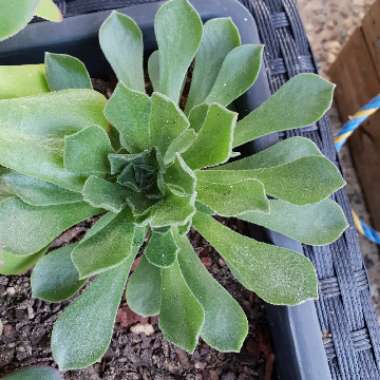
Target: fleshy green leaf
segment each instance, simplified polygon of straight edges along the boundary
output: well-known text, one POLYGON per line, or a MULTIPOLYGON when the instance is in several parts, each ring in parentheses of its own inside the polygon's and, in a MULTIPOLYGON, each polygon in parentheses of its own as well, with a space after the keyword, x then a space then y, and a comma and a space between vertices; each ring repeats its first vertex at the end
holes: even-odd
POLYGON ((156 50, 150 56, 148 60, 148 74, 154 91, 159 92, 159 52, 160 51, 156 50))
POLYGON ((209 109, 209 105, 204 103, 201 104, 196 106, 190 111, 189 118, 191 128, 195 130, 197 133, 201 129, 206 119, 209 109))
POLYGON ((176 261, 177 257, 177 252, 178 248, 174 240, 172 229, 168 229, 164 231, 156 230, 152 230, 152 235, 145 250, 145 257, 151 264, 161 268, 166 268, 171 266, 176 261))
POLYGON ((0 249, 0 275, 19 275, 24 273, 34 266, 39 259, 45 254, 46 250, 44 249, 37 253, 32 255, 26 256, 15 255, 0 249))
POLYGON ((195 106, 203 102, 209 94, 214 84, 224 60, 227 54, 234 48, 240 45, 240 35, 236 26, 230 18, 216 18, 205 23, 201 45, 195 59, 195 63, 192 78, 192 82, 186 106, 186 114, 195 106))
POLYGON ((77 300, 65 309, 56 322, 53 329, 51 345, 54 359, 58 363, 60 370, 65 370, 85 368, 98 361, 106 352, 111 341, 113 329, 118 308, 129 272, 135 256, 130 255, 123 263, 116 268, 100 275, 96 279, 82 294, 77 300))
POLYGON ((193 196, 179 196, 169 192, 163 199, 154 205, 151 212, 152 214, 150 221, 150 225, 154 228, 158 228, 175 225, 185 225, 191 218, 195 212, 195 201, 193 196))
POLYGON ((145 94, 128 88, 121 83, 119 83, 110 99, 107 103, 104 112, 106 117, 109 121, 120 133, 120 141, 122 146, 132 153, 137 152, 141 152, 149 147, 149 123, 151 104, 151 100, 145 94))
POLYGON ((159 88, 160 92, 166 95, 178 104, 184 80, 188 69, 196 54, 201 42, 203 25, 199 15, 187 0, 170 0, 160 7, 155 17, 154 29, 159 49, 159 88))
POLYGON ((136 313, 145 317, 158 315, 160 310, 160 285, 161 287, 160 269, 150 263, 143 255, 137 268, 128 281, 126 296, 129 307, 136 313))
POLYGON ((238 146, 255 139, 276 132, 285 131, 300 128, 312 124, 320 119, 331 106, 335 86, 331 83, 312 73, 306 73, 297 75, 280 88, 277 92, 258 108, 239 121, 235 132, 234 143, 234 147, 238 146))
POLYGON ((230 183, 238 182, 244 178, 255 178, 262 182, 267 193, 272 196, 297 205, 302 205, 319 202, 343 187, 345 183, 337 167, 331 162, 323 156, 307 156, 285 164, 267 168, 248 170, 229 170, 226 174, 222 166, 220 170, 215 170, 201 171, 196 174, 199 180, 203 175, 209 181, 217 183, 225 183, 224 177, 229 176, 230 183))
POLYGON ((199 132, 197 137, 194 142, 190 147, 183 155, 186 162, 192 169, 197 169, 212 166, 226 162, 230 158, 232 151, 232 144, 233 134, 236 123, 237 114, 217 104, 211 104, 209 108, 205 121, 199 132))
POLYGON ((180 249, 178 255, 178 259, 182 273, 188 285, 195 296, 202 306, 205 312, 205 322, 201 332, 201 337, 211 346, 222 352, 239 352, 248 333, 248 322, 243 310, 235 299, 211 276, 195 253, 186 236, 182 236, 176 235, 176 242, 180 249))
POLYGON ((64 54, 45 53, 45 58, 46 76, 49 88, 52 91, 56 91, 66 89, 73 89, 77 88, 82 89, 92 89, 92 85, 89 73, 82 61, 72 56, 64 54))
MULTIPOLYGON (((132 248, 134 233, 134 227, 131 213, 129 209, 124 210, 113 218, 104 227, 102 219, 98 223, 102 224, 102 228, 95 233, 90 230, 85 237, 72 252, 72 260, 79 273, 79 278, 85 278, 109 270, 118 266, 128 257, 132 255, 132 248)), ((107 218, 107 222, 110 217, 106 214, 103 218, 107 218)), ((92 228, 100 228, 96 226, 92 228)))
POLYGON ((176 159, 177 153, 182 154, 192 145, 195 140, 197 136, 196 132, 192 128, 188 128, 175 138, 168 147, 164 157, 164 164, 167 165, 174 161, 176 159))
POLYGON ((63 380, 58 371, 52 368, 42 367, 38 367, 32 368, 24 368, 2 378, 2 380, 63 380))
POLYGON ((185 115, 179 107, 171 100, 167 97, 159 93, 153 93, 152 98, 152 110, 150 120, 150 145, 156 147, 163 157, 164 156, 168 148, 174 139, 175 139, 185 130, 189 127, 189 123, 185 115))
POLYGON ((78 223, 94 215, 99 214, 100 210, 92 207, 83 202, 73 204, 69 204, 45 207, 33 207, 26 204, 16 198, 8 198, 0 203, 0 247, 14 254, 23 255, 30 255, 40 251, 52 242, 56 237, 69 228, 78 223))
POLYGON ((38 6, 36 10, 36 14, 37 16, 50 21, 55 22, 60 22, 63 20, 63 16, 60 10, 53 0, 40 0, 38 6))
POLYGON ((67 204, 76 203, 82 201, 82 195, 79 193, 69 191, 52 184, 45 182, 33 177, 27 176, 14 172, 10 172, 2 176, 2 180, 7 188, 24 202, 32 206, 49 206, 67 204))
POLYGON ((120 212, 126 204, 127 192, 126 188, 116 183, 112 183, 103 179, 99 177, 94 176, 90 176, 85 183, 82 191, 83 199, 93 207, 102 208, 109 211, 116 213, 120 212))
POLYGON ((0 41, 4 40, 14 35, 24 28, 27 24, 32 19, 34 15, 40 0, 20 0, 16 1, 0 1, 0 41))
POLYGON ((110 140, 106 132, 103 128, 96 126, 90 126, 64 138, 64 167, 68 170, 79 175, 98 174, 105 174, 109 172, 110 168, 108 158, 108 156, 113 150, 110 140))
POLYGON ((204 324, 205 316, 204 310, 199 302, 192 293, 183 276, 177 260, 171 267, 165 269, 161 269, 161 293, 160 316, 159 326, 166 339, 188 352, 192 353, 197 345, 200 333, 204 324))
POLYGON ((316 299, 318 295, 318 288, 317 277, 313 266, 309 259, 293 251, 259 242, 235 232, 216 221, 213 217, 198 213, 193 220, 194 227, 221 255, 237 279, 248 289, 254 292, 266 302, 278 305, 293 305, 301 303, 309 299, 316 299))
POLYGON ((108 61, 111 65, 119 80, 131 89, 145 92, 145 88, 143 68, 143 36, 140 28, 133 19, 117 11, 113 11, 109 17, 103 23, 99 31, 99 39, 101 48, 108 61))
POLYGON ((330 200, 325 200, 319 203, 303 206, 294 205, 278 200, 270 200, 270 214, 265 214, 260 212, 250 211, 239 215, 238 218, 264 227, 280 233, 291 238, 306 244, 315 245, 323 245, 332 243, 339 238, 348 226, 347 221, 341 208, 337 203, 330 200))
POLYGON ((265 213, 269 213, 269 204, 263 184, 259 181, 254 179, 243 179, 239 182, 229 183, 229 171, 225 171, 220 174, 226 176, 226 183, 215 183, 203 180, 197 182, 197 200, 206 205, 217 213, 223 216, 235 216, 249 210, 259 210, 265 213))
POLYGON ((14 99, 0 100, 0 164, 25 175, 29 175, 54 184, 69 190, 80 191, 83 185, 84 179, 70 172, 63 168, 63 135, 73 133, 89 126, 98 125, 107 129, 108 125, 103 116, 103 109, 106 99, 100 94, 91 90, 65 90, 37 96, 14 99))
POLYGON ((85 281, 79 280, 78 272, 72 262, 71 257, 71 253, 75 246, 75 244, 71 244, 55 250, 50 253, 39 260, 31 275, 31 280, 32 296, 39 299, 50 302, 60 302, 70 298, 81 288, 85 281))
POLYGON ((217 169, 229 169, 244 170, 266 168, 283 165, 304 157, 322 155, 322 154, 316 144, 307 138, 301 137, 292 137, 279 142, 262 151, 247 157, 226 164, 217 169))
POLYGON ((177 157, 170 167, 167 168, 164 176, 164 180, 166 184, 171 190, 174 194, 181 196, 190 196, 195 192, 196 179, 194 174, 179 154, 177 157))
POLYGON ((47 82, 45 76, 45 66, 42 64, 37 64, 33 65, 24 65, 4 66, 0 66, 0 99, 5 99, 36 95, 48 92, 47 82))
POLYGON ((259 45, 246 44, 235 48, 227 55, 219 72, 215 82, 210 92, 205 100, 206 103, 211 103, 215 102, 225 106, 227 106, 248 90, 255 82, 259 74, 261 68, 263 52, 263 46, 259 45))

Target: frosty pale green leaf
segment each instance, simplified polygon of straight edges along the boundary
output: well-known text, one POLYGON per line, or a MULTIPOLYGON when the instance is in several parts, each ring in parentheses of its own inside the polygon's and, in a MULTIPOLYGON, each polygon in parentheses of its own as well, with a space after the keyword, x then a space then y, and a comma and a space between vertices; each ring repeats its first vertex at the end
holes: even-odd
MULTIPOLYGON (((130 210, 126 209, 115 216, 109 223, 104 226, 96 233, 92 233, 91 230, 72 252, 72 260, 79 273, 79 278, 85 278, 108 270, 116 267, 128 257, 132 255, 132 246, 134 234, 134 227, 130 210)), ((96 225, 92 228, 97 228, 96 225)))
POLYGON ((192 353, 197 345, 199 336, 203 326, 205 318, 205 313, 200 303, 195 297, 188 286, 182 274, 178 261, 175 261, 171 267, 165 269, 161 269, 161 293, 160 316, 159 326, 166 339, 180 347, 188 352, 192 353))
POLYGON ((203 102, 206 98, 214 84, 224 60, 227 54, 234 48, 240 45, 240 35, 236 26, 230 18, 218 18, 207 21, 204 26, 204 30, 201 45, 195 59, 195 63, 192 78, 191 86, 186 105, 186 113, 189 113, 193 107, 203 102))
POLYGON ((150 56, 148 60, 148 72, 149 78, 152 84, 153 90, 158 92, 159 90, 159 52, 160 51, 156 50, 150 56))
POLYGON ((60 10, 53 0, 39 0, 39 3, 36 10, 36 14, 37 16, 53 22, 60 22, 63 20, 63 16, 60 10))
POLYGON ((213 86, 205 101, 207 103, 211 103, 215 102, 227 107, 230 104, 249 89, 253 85, 257 78, 261 67, 263 51, 263 46, 259 45, 254 45, 246 44, 237 47, 228 53, 224 61, 213 86))
POLYGON ((108 61, 112 67, 118 78, 122 82, 131 89, 145 92, 144 76, 143 69, 143 36, 140 28, 132 18, 114 10, 102 25, 99 31, 99 40, 101 48, 108 61))
POLYGON ((131 255, 121 265, 114 269, 100 275, 96 279, 81 295, 77 300, 65 309, 56 322, 53 329, 51 345, 54 359, 58 363, 60 370, 66 370, 83 368, 87 367, 96 362, 104 355, 110 344, 117 311, 133 260, 135 256, 131 255))
POLYGON ((0 203, 0 246, 14 254, 23 255, 29 255, 37 252, 44 248, 63 232, 72 226, 100 212, 100 210, 94 208, 83 202, 72 204, 44 207, 33 207, 26 204, 13 196, 0 203))
POLYGON ((337 203, 331 200, 325 200, 319 203, 309 205, 301 206, 294 205, 280 200, 270 200, 270 214, 254 211, 248 211, 238 216, 238 218, 267 228, 309 245, 324 245, 329 244, 338 239, 348 226, 347 222, 342 209, 337 203))
POLYGON ((46 53, 45 58, 46 76, 49 88, 52 91, 56 91, 66 89, 72 89, 77 88, 86 89, 92 89, 92 85, 89 73, 82 61, 70 55, 62 54, 46 53))
POLYGON ((35 265, 40 258, 46 253, 46 248, 37 253, 32 255, 25 256, 15 255, 4 250, 0 249, 0 275, 18 275, 22 274, 26 272, 35 265))
POLYGON ((170 0, 161 6, 156 15, 154 25, 156 37, 159 49, 159 91, 170 98, 175 102, 178 103, 184 80, 188 69, 200 45, 202 36, 202 22, 198 14, 187 0, 170 0))
POLYGON ((36 95, 48 92, 48 88, 45 73, 45 66, 42 64, 36 64, 32 65, 22 65, 0 66, 0 99, 18 98, 19 97, 36 95))
POLYGON ((272 304, 283 305, 293 305, 301 303, 308 299, 316 299, 318 295, 317 288, 317 277, 313 266, 309 259, 293 251, 259 242, 235 232, 216 221, 213 217, 198 213, 193 220, 194 225, 197 231, 219 252, 239 281, 248 289, 255 292, 262 299, 272 304))
POLYGON ((133 153, 149 148, 149 123, 151 104, 151 100, 143 93, 131 89, 119 83, 114 92, 110 100, 108 101, 104 111, 105 116, 120 133, 120 141, 121 145, 133 153))
POLYGON ((153 265, 162 268, 166 268, 171 266, 176 261, 177 257, 177 251, 178 249, 174 239, 173 233, 171 229, 164 230, 166 231, 154 230, 152 231, 152 235, 147 245, 145 252, 145 256, 148 261, 153 265))
POLYGON ((50 302, 60 302, 71 297, 81 288, 85 281, 79 279, 79 274, 72 262, 71 257, 71 253, 75 246, 74 243, 55 250, 50 253, 39 260, 31 275, 32 296, 39 299, 50 302))
POLYGON ((178 259, 182 273, 188 285, 193 293, 204 309, 205 315, 205 321, 200 335, 209 345, 223 352, 239 352, 248 333, 248 322, 243 310, 230 294, 213 278, 196 255, 188 239, 184 236, 176 235, 176 242, 180 249, 178 255, 178 259))
POLYGON ((194 142, 190 147, 183 155, 186 162, 192 169, 197 169, 212 166, 226 162, 229 159, 232 152, 232 142, 233 134, 236 123, 237 114, 226 109, 216 103, 209 106, 206 118, 203 125, 199 131, 198 135, 194 142))
POLYGON ((276 132, 284 131, 303 127, 318 121, 326 112, 331 107, 335 85, 314 74, 308 73, 306 74, 300 74, 292 78, 284 85, 270 98, 258 108, 252 112, 238 123, 235 133, 234 146, 238 146, 257 138, 276 132))
POLYGON ((58 371, 52 368, 42 367, 31 368, 24 368, 2 378, 2 380, 63 380, 58 371))
POLYGON ((83 199, 93 207, 102 208, 108 211, 116 213, 120 212, 126 204, 127 194, 127 190, 122 186, 116 183, 110 182, 102 178, 95 176, 90 176, 86 181, 82 190, 83 199))
POLYGON ((145 317, 158 315, 160 311, 160 292, 161 280, 159 267, 153 265, 143 256, 137 268, 128 281, 126 297, 129 307, 136 313, 145 317))
POLYGON ((179 154, 176 159, 167 169, 164 176, 164 180, 166 184, 171 190, 174 194, 181 196, 190 196, 195 192, 196 179, 194 174, 179 154))

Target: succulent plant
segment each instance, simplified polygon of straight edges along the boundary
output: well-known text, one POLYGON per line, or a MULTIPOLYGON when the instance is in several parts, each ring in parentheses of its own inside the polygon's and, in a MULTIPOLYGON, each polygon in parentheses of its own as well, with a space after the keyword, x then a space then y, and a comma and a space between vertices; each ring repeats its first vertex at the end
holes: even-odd
POLYGON ((1 378, 1 380, 62 380, 62 378, 58 372, 58 371, 52 368, 46 367, 30 367, 24 369, 18 370, 13 373, 1 378))
POLYGON ((35 15, 44 19, 49 20, 54 22, 58 22, 62 20, 62 15, 59 9, 53 0, 19 0, 15 1, 0 1, 0 41, 4 40, 11 37, 23 29, 35 15))
POLYGON ((160 316, 159 326, 166 339, 189 352, 194 350, 200 337, 212 347, 224 352, 238 352, 247 336, 248 321, 240 305, 211 275, 195 253, 187 235, 192 227, 215 248, 239 282, 267 302, 279 305, 293 305, 318 297, 316 273, 309 259, 294 251, 257 241, 232 230, 213 216, 232 217, 273 230, 306 244, 323 245, 336 240, 348 226, 340 206, 327 198, 345 184, 339 171, 309 139, 298 137, 287 139, 251 156, 240 157, 237 148, 253 140, 276 132, 299 128, 319 120, 331 105, 334 86, 315 74, 302 74, 293 78, 257 109, 239 118, 232 103, 251 88, 258 76, 262 63, 263 45, 241 44, 239 32, 230 18, 212 19, 203 24, 198 14, 187 0, 168 0, 158 11, 155 18, 155 31, 158 48, 149 58, 147 67, 154 92, 147 95, 144 73, 144 52, 142 32, 137 24, 127 16, 114 11, 104 22, 99 33, 100 44, 119 81, 110 100, 93 90, 88 72, 81 61, 67 55, 47 54, 44 62, 49 93, 37 86, 34 96, 0 100, 0 213, 1 273, 19 274, 35 265, 31 279, 33 296, 53 303, 68 299, 87 284, 77 299, 59 316, 52 333, 53 356, 62 370, 83 368, 99 360, 110 345, 116 313, 126 285, 126 298, 130 308, 142 316, 160 316), (93 216, 96 221, 81 240, 54 250, 48 250, 51 243, 65 230, 93 216), (194 60, 191 84, 187 95, 186 77, 194 60), (136 270, 129 276, 132 264, 140 253, 141 260, 136 270))

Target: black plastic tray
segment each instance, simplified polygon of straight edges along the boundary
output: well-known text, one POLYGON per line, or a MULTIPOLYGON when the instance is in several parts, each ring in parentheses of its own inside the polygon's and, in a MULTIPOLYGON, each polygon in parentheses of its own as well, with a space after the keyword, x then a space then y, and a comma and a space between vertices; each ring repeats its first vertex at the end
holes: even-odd
MULTIPOLYGON (((0 44, 0 65, 42 63, 45 51, 71 54, 83 60, 88 68, 92 77, 107 78, 112 77, 112 71, 101 52, 98 40, 98 31, 101 24, 110 12, 104 11, 68 18, 59 24, 43 22, 30 25, 15 37, 0 44)), ((327 380, 331 379, 325 351, 322 342, 321 332, 314 304, 310 301, 296 307, 280 307, 267 305, 267 314, 272 334, 276 358, 276 365, 278 377, 285 380, 327 380)), ((250 13, 237 0, 190 0, 205 21, 217 17, 231 17, 240 30, 243 43, 260 43, 256 24, 250 13)), ((118 9, 135 19, 144 32, 145 49, 147 53, 153 51, 156 47, 153 29, 153 21, 155 13, 163 2, 145 3, 118 9)), ((258 106, 270 96, 270 92, 264 67, 254 87, 237 101, 237 109, 240 115, 246 114, 258 106)), ((280 246, 290 248, 302 253, 302 248, 300 244, 277 233, 265 231, 266 240, 280 246)), ((279 139, 275 134, 246 145, 244 150, 244 154, 251 154, 275 143, 279 139)), ((251 230, 253 237, 263 233, 260 229, 255 228, 251 230)))

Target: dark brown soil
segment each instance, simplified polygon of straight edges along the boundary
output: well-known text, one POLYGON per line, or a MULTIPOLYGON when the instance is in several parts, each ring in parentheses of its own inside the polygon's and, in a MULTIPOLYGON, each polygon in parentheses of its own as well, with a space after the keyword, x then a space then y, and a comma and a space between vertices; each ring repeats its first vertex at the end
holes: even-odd
MULTIPOLYGON (((129 310, 124 300, 118 313, 117 321, 111 346, 101 362, 85 370, 64 373, 64 380, 137 380, 141 379, 168 380, 174 379, 199 380, 255 380, 270 379, 273 365, 273 356, 270 345, 270 340, 264 316, 263 304, 251 293, 242 288, 231 276, 225 264, 211 247, 197 234, 191 233, 192 241, 203 262, 210 271, 231 293, 240 303, 246 312, 250 322, 250 330, 249 335, 240 354, 225 354, 219 353, 201 342, 193 355, 189 355, 163 339, 157 325, 157 319, 142 319, 129 310)), ((20 367, 35 365, 54 365, 50 350, 50 337, 52 326, 58 314, 67 304, 50 304, 31 298, 29 275, 15 277, 0 276, 0 376, 20 367)), ((76 238, 84 232, 85 226, 70 231, 60 238, 57 245, 61 245, 76 238)))

